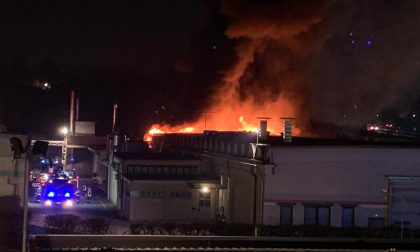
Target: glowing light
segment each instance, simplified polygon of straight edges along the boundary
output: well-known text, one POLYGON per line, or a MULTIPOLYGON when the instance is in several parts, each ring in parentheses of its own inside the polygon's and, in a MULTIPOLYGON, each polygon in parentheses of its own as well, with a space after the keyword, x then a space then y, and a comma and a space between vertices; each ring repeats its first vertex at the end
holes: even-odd
POLYGON ((366 42, 368 46, 372 45, 373 41, 372 43, 372 40, 367 40, 367 42, 366 42))
POLYGON ((72 207, 73 205, 73 201, 71 200, 66 200, 64 204, 65 207, 72 207))
POLYGON ((52 201, 50 200, 46 200, 44 203, 45 206, 51 206, 52 205, 52 201))
POLYGON ((60 129, 60 131, 63 135, 67 135, 68 133, 68 128, 66 127, 64 127, 60 129))
POLYGON ((201 188, 201 191, 204 193, 208 193, 209 192, 209 188, 206 186, 205 186, 201 188))
POLYGON ((55 193, 51 191, 51 192, 48 193, 48 197, 54 197, 55 195, 55 193))
POLYGON ((70 196, 70 193, 68 192, 66 192, 64 196, 67 198, 71 197, 70 196))
POLYGON ((351 40, 351 42, 354 46, 356 44, 356 40, 352 39, 354 40, 351 40))

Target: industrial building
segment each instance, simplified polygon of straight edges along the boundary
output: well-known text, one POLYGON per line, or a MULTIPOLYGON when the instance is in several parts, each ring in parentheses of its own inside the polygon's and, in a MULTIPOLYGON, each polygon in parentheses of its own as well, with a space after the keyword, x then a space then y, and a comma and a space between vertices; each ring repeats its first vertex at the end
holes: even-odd
POLYGON ((227 200, 224 206, 224 213, 229 223, 239 223, 275 225, 325 225, 337 227, 380 227, 390 225, 402 225, 406 228, 420 228, 420 146, 414 143, 394 142, 380 142, 331 139, 299 138, 288 139, 278 136, 268 136, 257 141, 257 133, 208 131, 201 134, 167 134, 153 138, 154 146, 159 146, 159 150, 170 152, 183 152, 194 153, 200 156, 204 164, 228 182, 225 191, 227 200))
POLYGON ((263 119, 260 133, 206 131, 201 134, 188 134, 178 133, 157 135, 153 137, 152 150, 133 153, 118 142, 109 150, 110 155, 103 164, 107 167, 107 185, 109 198, 126 218, 133 221, 146 220, 185 222, 217 222, 238 223, 256 225, 312 225, 340 227, 369 227, 398 226, 404 228, 420 228, 420 145, 412 141, 373 141, 367 138, 355 140, 290 137, 291 125, 287 124, 283 136, 270 136, 266 130, 267 126, 263 119))

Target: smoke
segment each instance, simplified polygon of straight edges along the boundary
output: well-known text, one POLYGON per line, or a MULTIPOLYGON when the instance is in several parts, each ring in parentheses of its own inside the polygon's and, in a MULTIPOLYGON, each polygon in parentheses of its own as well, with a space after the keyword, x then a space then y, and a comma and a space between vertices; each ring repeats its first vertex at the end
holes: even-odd
POLYGON ((228 37, 240 41, 235 49, 238 61, 224 71, 223 84, 213 99, 212 111, 232 111, 250 107, 276 119, 285 116, 296 117, 297 125, 303 134, 310 134, 321 129, 320 125, 329 125, 359 127, 375 119, 378 114, 391 107, 408 108, 419 93, 415 87, 419 79, 420 59, 419 27, 420 19, 420 2, 416 1, 311 1, 223 1, 222 14, 226 17, 228 25, 225 33, 228 37))

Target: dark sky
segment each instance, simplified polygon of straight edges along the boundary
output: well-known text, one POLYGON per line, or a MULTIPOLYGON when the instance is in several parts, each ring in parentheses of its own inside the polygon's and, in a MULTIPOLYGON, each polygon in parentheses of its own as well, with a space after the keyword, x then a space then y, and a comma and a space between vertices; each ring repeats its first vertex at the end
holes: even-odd
POLYGON ((70 89, 75 90, 81 106, 80 119, 97 121, 98 133, 108 133, 111 126, 112 103, 118 102, 120 109, 119 128, 133 135, 140 135, 153 123, 178 124, 195 120, 209 108, 217 107, 221 90, 230 90, 233 101, 241 103, 252 102, 256 111, 261 108, 284 98, 292 104, 297 114, 297 125, 308 132, 328 132, 332 126, 360 128, 367 123, 376 121, 385 122, 391 121, 412 127, 419 123, 420 106, 420 3, 416 0, 379 0, 375 1, 351 0, 250 1, 143 0, 139 1, 16 1, 0 1, 0 130, 25 133, 31 131, 37 134, 55 134, 57 128, 67 121, 70 89), (52 88, 44 91, 38 86, 47 81, 52 88))
POLYGON ((0 80, 3 91, 0 97, 0 121, 6 125, 9 131, 32 131, 48 134, 67 120, 67 110, 70 89, 75 89, 81 100, 81 119, 100 121, 99 128, 108 128, 113 101, 121 103, 122 125, 126 119, 127 128, 139 134, 150 120, 152 115, 163 103, 152 99, 151 94, 160 100, 173 81, 173 70, 177 61, 181 61, 189 55, 192 36, 208 21, 210 9, 201 1, 152 1, 81 1, 77 3, 73 1, 28 2, 4 1, 0 2, 0 80), (32 86, 37 79, 41 83, 48 81, 52 88, 46 92, 32 86), (142 124, 137 121, 149 119, 142 124))

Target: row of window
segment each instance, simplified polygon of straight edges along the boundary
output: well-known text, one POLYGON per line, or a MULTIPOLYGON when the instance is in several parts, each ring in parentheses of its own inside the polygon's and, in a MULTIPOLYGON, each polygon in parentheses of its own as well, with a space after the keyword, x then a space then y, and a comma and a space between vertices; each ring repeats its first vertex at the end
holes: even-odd
MULTIPOLYGON (((304 211, 304 225, 310 225, 329 226, 331 218, 331 210, 330 206, 305 206, 304 211)), ((342 206, 342 228, 350 227, 354 227, 355 212, 355 208, 352 206, 342 206)), ((280 205, 280 225, 293 225, 293 205, 280 205)))
MULTIPOLYGON (((130 196, 133 197, 137 197, 147 199, 162 199, 166 198, 167 192, 165 191, 130 191, 130 196)), ((169 195, 169 199, 191 199, 192 197, 192 193, 190 192, 169 192, 168 197, 169 195)))
POLYGON ((135 165, 127 165, 127 174, 130 175, 188 175, 186 176, 192 175, 196 175, 197 173, 197 167, 195 166, 157 166, 135 165))
MULTIPOLYGON (((165 199, 168 192, 164 191, 130 191, 130 197, 137 197, 147 199, 165 199)), ((211 193, 201 193, 200 191, 198 200, 199 202, 199 207, 210 207, 211 205, 211 193)), ((192 193, 190 192, 169 192, 169 199, 191 199, 192 197, 192 193)))

